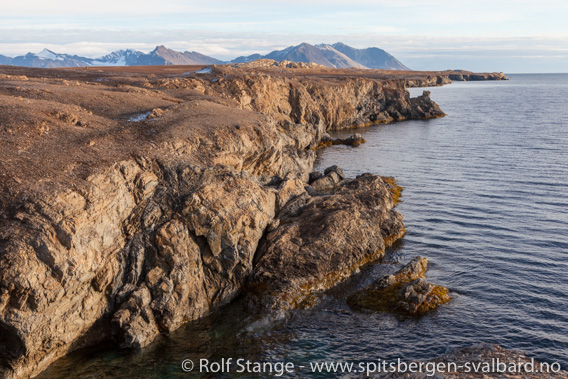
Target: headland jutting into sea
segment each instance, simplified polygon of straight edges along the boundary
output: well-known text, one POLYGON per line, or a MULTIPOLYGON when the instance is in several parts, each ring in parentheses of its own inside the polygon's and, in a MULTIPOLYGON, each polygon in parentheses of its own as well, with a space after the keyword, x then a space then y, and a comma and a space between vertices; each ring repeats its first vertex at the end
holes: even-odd
MULTIPOLYGON (((382 258, 386 248, 405 234, 402 215, 394 209, 402 191, 394 179, 368 174, 348 179, 336 165, 321 173, 311 172, 317 149, 336 143, 358 144, 364 142, 358 135, 340 141, 330 138, 328 131, 399 121, 444 117, 444 113, 425 93, 411 99, 406 86, 444 85, 453 80, 505 80, 503 73, 477 74, 460 71, 432 72, 402 72, 378 70, 330 69, 320 65, 262 60, 245 64, 204 67, 171 67, 83 68, 49 70, 11 67, 0 67, 1 127, 0 178, 0 374, 6 378, 35 376, 56 359, 74 350, 107 341, 131 348, 143 348, 161 333, 168 333, 243 295, 252 311, 310 307, 319 295, 367 263, 382 258)), ((424 281, 427 259, 418 257, 393 276, 385 278, 347 300, 352 306, 420 315, 449 300, 448 290, 424 281)))

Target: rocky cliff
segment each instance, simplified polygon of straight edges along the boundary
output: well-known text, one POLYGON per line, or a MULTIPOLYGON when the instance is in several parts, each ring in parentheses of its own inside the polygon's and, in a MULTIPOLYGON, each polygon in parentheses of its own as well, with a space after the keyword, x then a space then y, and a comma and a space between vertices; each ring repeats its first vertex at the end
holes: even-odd
POLYGON ((280 124, 300 124, 315 127, 316 139, 325 131, 359 127, 374 123, 443 117, 444 113, 429 98, 430 93, 426 92, 420 97, 411 99, 407 94, 405 80, 378 81, 354 76, 344 75, 332 77, 319 75, 317 70, 304 70, 303 75, 273 77, 265 72, 256 72, 242 67, 238 70, 225 66, 220 66, 214 71, 223 78, 217 82, 226 95, 236 101, 240 108, 274 116, 280 124))
POLYGON ((266 307, 285 306, 305 300, 315 291, 325 290, 369 260, 379 258, 387 245, 403 235, 402 217, 393 209, 393 184, 370 174, 350 181, 333 171, 319 185, 308 179, 319 142, 326 131, 381 122, 438 117, 444 115, 427 94, 411 100, 402 80, 387 81, 374 77, 327 76, 312 70, 278 68, 262 70, 224 67, 202 73, 157 71, 153 74, 122 71, 4 69, 0 77, 0 325, 0 376, 8 378, 34 375, 70 351, 110 339, 128 347, 144 347, 158 335, 204 315, 232 299, 246 287, 251 289, 251 302, 266 307), (335 252, 326 259, 324 238, 337 242, 335 252), (284 280, 282 271, 290 264, 297 268, 284 280), (317 234, 305 225, 322 228, 317 234))
POLYGON ((409 77, 406 81, 407 87, 425 87, 440 86, 449 84, 453 81, 484 81, 509 80, 503 72, 487 73, 474 73, 469 71, 459 70, 454 71, 450 70, 434 73, 423 73, 414 77, 409 77))

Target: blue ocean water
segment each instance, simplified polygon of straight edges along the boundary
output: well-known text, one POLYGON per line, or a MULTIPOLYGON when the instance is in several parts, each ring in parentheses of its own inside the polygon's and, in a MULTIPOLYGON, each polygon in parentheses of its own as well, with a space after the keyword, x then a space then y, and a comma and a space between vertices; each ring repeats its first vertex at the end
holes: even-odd
MULTIPOLYGON (((142 377, 147 378, 204 376, 208 374, 186 374, 180 369, 181 361, 185 358, 219 360, 225 357, 240 357, 256 361, 291 361, 300 366, 318 360, 428 359, 450 350, 482 342, 495 343, 507 348, 526 351, 533 358, 568 365, 568 75, 510 75, 511 81, 493 82, 459 82, 431 89, 431 96, 447 114, 445 118, 423 121, 411 121, 375 126, 360 130, 368 142, 358 147, 334 146, 323 150, 316 164, 318 170, 337 163, 350 177, 366 172, 396 177, 405 190, 398 208, 405 218, 407 235, 388 252, 384 263, 367 265, 356 275, 324 294, 316 308, 265 317, 247 314, 237 302, 202 320, 193 322, 137 353, 102 347, 76 352, 60 360, 44 373, 42 377, 142 377), (452 301, 422 319, 404 318, 388 314, 354 312, 346 305, 345 299, 350 293, 391 272, 419 254, 431 260, 427 280, 451 288, 452 301)), ((424 89, 410 89, 414 97, 424 89)), ((306 372, 305 377, 318 377, 306 372)))

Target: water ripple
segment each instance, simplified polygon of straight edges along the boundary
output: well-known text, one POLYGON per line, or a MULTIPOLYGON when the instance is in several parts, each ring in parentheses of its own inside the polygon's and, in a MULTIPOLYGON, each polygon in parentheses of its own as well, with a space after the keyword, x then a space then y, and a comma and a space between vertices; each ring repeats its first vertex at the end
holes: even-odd
MULTIPOLYGON (((350 177, 366 172, 396 177, 405 188, 399 210, 404 214, 407 233, 402 242, 387 255, 388 265, 372 264, 365 267, 351 279, 328 291, 314 309, 293 312, 286 317, 256 317, 245 312, 237 302, 205 319, 194 322, 159 340, 139 354, 131 354, 105 347, 76 352, 57 362, 45 373, 45 377, 112 377, 116 371, 128 377, 162 378, 179 376, 178 363, 187 358, 206 357, 219 360, 223 357, 241 357, 253 360, 289 360, 306 365, 312 360, 417 359, 431 358, 448 350, 481 342, 496 343, 508 348, 524 350, 537 359, 559 362, 568 367, 568 203, 568 75, 513 75, 509 82, 467 82, 431 89, 432 97, 447 114, 446 118, 377 126, 362 131, 368 142, 358 147, 334 146, 324 150, 317 163, 319 169, 338 163, 350 177), (409 319, 387 314, 353 312, 344 300, 350 293, 395 270, 416 255, 427 256, 431 262, 427 276, 430 281, 449 286, 453 300, 422 319, 409 319)), ((422 93, 422 89, 412 89, 414 95, 422 93)))

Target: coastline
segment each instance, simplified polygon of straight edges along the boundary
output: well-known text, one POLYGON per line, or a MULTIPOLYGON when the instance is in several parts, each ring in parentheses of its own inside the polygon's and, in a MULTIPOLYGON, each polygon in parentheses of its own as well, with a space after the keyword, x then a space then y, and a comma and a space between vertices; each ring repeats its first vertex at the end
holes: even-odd
MULTIPOLYGON (((145 347, 158 333, 166 333, 230 301, 243 290, 249 276, 256 270, 255 257, 266 229, 279 230, 274 222, 292 200, 303 197, 309 201, 315 197, 306 190, 315 155, 312 148, 318 146, 327 131, 362 126, 372 122, 387 122, 438 117, 444 115, 427 94, 410 100, 404 79, 365 78, 329 70, 316 71, 301 67, 251 68, 214 67, 210 75, 156 75, 151 79, 131 73, 108 74, 103 71, 88 75, 78 70, 65 70, 66 79, 56 70, 37 70, 37 77, 7 74, 1 95, 15 108, 6 121, 2 204, 0 328, 6 337, 1 347, 3 376, 36 375, 54 360, 72 350, 110 339, 131 347, 145 347), (150 116, 137 122, 128 119, 148 111, 150 116), (42 157, 43 166, 32 165, 31 157, 42 157), (65 324, 70 320, 82 320, 72 325, 65 324)), ((369 239, 368 255, 372 257, 385 246, 389 235, 376 235, 369 239)), ((394 206, 387 184, 376 178, 381 200, 389 211, 394 206)), ((337 280, 314 282, 303 288, 308 294, 331 287, 337 280)), ((358 268, 364 260, 356 260, 340 277, 358 268)), ((329 267, 314 278, 331 274, 329 267)), ((429 84, 431 79, 423 78, 421 84, 429 84)))

